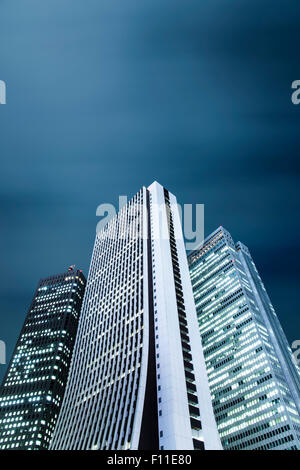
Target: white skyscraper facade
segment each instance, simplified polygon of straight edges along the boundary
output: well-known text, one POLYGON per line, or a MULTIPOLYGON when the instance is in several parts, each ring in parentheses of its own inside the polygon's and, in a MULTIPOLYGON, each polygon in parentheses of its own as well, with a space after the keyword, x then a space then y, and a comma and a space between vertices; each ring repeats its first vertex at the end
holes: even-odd
POLYGON ((186 255, 176 198, 155 181, 149 188, 144 187, 130 200, 96 237, 66 392, 50 449, 134 450, 159 449, 165 450, 222 449, 214 417, 186 255))

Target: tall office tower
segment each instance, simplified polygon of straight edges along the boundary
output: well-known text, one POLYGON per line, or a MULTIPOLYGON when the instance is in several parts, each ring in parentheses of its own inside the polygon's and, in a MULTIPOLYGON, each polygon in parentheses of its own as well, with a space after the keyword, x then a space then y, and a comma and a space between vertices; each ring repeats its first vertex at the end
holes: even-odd
POLYGON ((214 418, 192 291, 176 199, 165 189, 155 182, 147 190, 144 186, 96 236, 79 327, 65 397, 50 449, 134 450, 139 449, 220 449, 220 442, 214 418))
POLYGON ((224 228, 220 227, 206 239, 200 248, 190 253, 188 257, 199 325, 215 415, 222 443, 225 449, 300 449, 299 384, 299 369, 293 364, 291 351, 272 305, 248 249, 239 241, 236 245, 231 236, 224 228))
POLYGON ((65 273, 46 278, 40 280, 1 387, 0 392, 0 449, 37 450, 48 449, 63 398, 76 334, 86 281, 81 271, 72 267, 65 273))

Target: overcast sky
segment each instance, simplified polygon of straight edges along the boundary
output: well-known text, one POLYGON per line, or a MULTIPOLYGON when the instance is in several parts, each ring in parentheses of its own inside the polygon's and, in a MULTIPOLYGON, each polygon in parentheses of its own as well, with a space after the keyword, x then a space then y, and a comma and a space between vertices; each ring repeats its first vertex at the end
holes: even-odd
MULTIPOLYGON (((205 203, 205 235, 222 225, 249 247, 290 342, 300 338, 299 302, 299 140, 300 108, 291 103, 291 82, 300 78, 299 41, 300 1, 248 0, 125 0, 30 0, 17 2, 0 0, 0 78, 7 83, 7 105, 0 107, 0 201, 1 227, 0 339, 7 342, 9 356, 17 338, 39 278, 64 271, 70 264, 76 264, 87 274, 97 224, 96 207, 102 203, 116 203, 119 195, 126 194, 130 197, 142 186, 157 180, 177 196, 181 203, 205 203)), ((0 380, 6 367, 0 365, 0 380)))

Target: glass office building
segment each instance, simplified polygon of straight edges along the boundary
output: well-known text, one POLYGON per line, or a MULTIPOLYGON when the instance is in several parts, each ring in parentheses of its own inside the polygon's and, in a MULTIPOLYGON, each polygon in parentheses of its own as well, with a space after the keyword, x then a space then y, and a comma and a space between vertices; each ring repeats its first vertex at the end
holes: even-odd
POLYGON ((149 188, 143 187, 96 236, 81 316, 66 392, 58 422, 50 448, 55 449, 131 450, 140 449, 217 449, 221 447, 213 412, 197 320, 176 198, 155 181, 149 188))
POLYGON ((292 353, 262 281, 247 247, 240 242, 236 244, 230 235, 224 228, 220 227, 204 241, 200 248, 190 253, 188 257, 198 319, 215 416, 224 449, 259 449, 263 450, 282 449, 300 449, 300 437, 299 370, 292 360, 292 353))
POLYGON ((40 280, 1 387, 0 392, 0 449, 33 450, 48 449, 53 432, 58 416, 64 393, 73 349, 75 340, 86 281, 82 272, 71 266, 66 273, 45 278, 40 280))

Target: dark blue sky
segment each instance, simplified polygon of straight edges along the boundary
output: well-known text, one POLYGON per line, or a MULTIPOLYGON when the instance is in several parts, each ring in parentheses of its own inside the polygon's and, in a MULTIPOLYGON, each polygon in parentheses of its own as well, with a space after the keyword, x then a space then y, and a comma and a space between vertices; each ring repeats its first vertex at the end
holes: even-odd
MULTIPOLYGON (((7 106, 0 106, 0 200, 1 228, 0 339, 5 340, 11 353, 39 278, 62 271, 75 262, 87 273, 96 227, 95 207, 104 202, 116 203, 119 194, 132 195, 144 184, 157 180, 175 194, 181 203, 205 203, 205 235, 223 224, 235 237, 249 246, 290 342, 300 337, 299 302, 299 140, 300 108, 291 104, 291 82, 300 78, 299 41, 300 1, 237 0, 119 0, 30 0, 19 2, 0 0, 0 78, 7 83, 7 106)), ((6 368, 0 365, 0 380, 6 368)))

